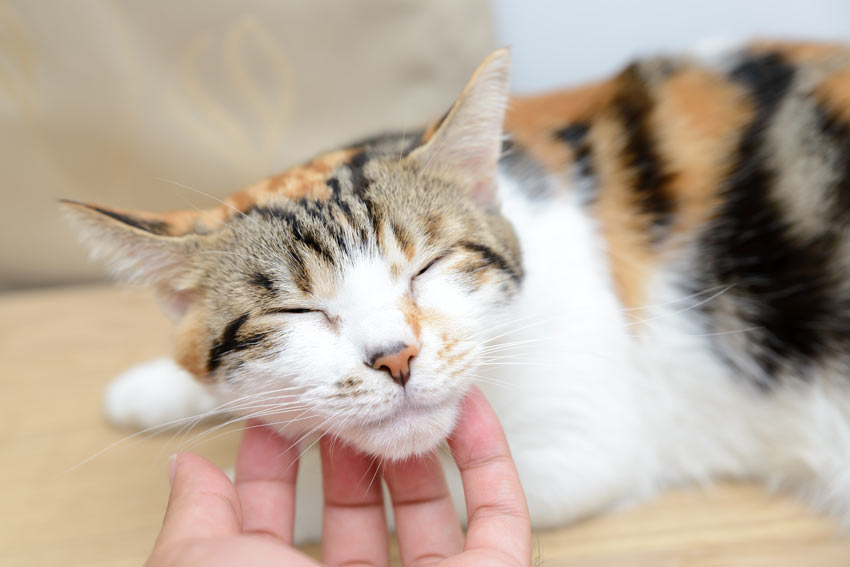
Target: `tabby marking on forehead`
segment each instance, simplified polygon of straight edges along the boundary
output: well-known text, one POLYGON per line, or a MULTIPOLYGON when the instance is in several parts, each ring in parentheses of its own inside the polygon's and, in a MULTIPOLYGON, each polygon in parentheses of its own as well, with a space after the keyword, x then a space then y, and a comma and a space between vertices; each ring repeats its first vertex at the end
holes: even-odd
POLYGON ((256 286, 263 288, 269 292, 273 293, 276 291, 274 283, 268 275, 262 272, 256 272, 251 279, 251 283, 256 286))

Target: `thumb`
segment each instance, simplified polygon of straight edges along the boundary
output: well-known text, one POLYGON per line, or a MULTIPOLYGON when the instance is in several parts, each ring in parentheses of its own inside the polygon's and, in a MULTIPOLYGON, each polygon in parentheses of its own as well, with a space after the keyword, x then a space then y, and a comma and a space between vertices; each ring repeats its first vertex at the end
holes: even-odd
POLYGON ((171 492, 161 532, 154 548, 160 548, 180 540, 195 539, 203 539, 240 534, 242 525, 241 506, 234 486, 228 477, 218 468, 202 457, 191 453, 178 454, 170 464, 171 492))

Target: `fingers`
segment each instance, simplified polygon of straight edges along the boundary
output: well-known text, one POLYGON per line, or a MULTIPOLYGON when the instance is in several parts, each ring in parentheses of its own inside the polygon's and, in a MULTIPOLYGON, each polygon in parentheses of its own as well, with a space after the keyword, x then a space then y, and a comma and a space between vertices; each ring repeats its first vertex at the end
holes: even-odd
POLYGON ((387 464, 383 470, 391 495, 402 562, 406 566, 415 566, 431 564, 459 553, 463 550, 463 535, 449 493, 439 456, 433 455, 387 464))
POLYGON ((323 537, 322 544, 324 565, 366 565, 383 566, 388 564, 388 539, 380 476, 377 464, 371 459, 340 443, 323 438, 320 444, 322 461, 324 492, 323 537))
POLYGON ((465 550, 486 549, 500 551, 515 559, 518 564, 526 564, 530 561, 531 551, 530 523, 526 501, 519 480, 503 431, 488 402, 477 388, 473 388, 464 403, 460 420, 449 443, 462 476, 469 522, 465 550))
POLYGON ((178 454, 171 465, 173 473, 172 480, 172 489, 161 532, 154 548, 167 547, 179 541, 215 537, 223 537, 240 534, 242 521, 240 504, 234 486, 222 471, 198 455, 188 453, 178 454))
POLYGON ((243 518, 243 533, 265 533, 280 539, 287 544, 292 544, 294 524, 295 490, 298 453, 294 443, 278 435, 274 431, 257 421, 250 421, 246 424, 236 463, 236 490, 241 503, 243 518))
POLYGON ((179 566, 184 567, 218 567, 278 565, 289 567, 320 567, 317 563, 305 555, 275 539, 257 535, 253 535, 222 537, 199 540, 190 540, 166 549, 156 549, 145 565, 149 567, 179 566))

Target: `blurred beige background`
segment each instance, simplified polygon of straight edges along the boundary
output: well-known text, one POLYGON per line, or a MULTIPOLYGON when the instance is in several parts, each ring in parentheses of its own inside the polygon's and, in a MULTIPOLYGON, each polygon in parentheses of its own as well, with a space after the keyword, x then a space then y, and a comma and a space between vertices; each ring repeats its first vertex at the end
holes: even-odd
POLYGON ((65 197, 122 207, 157 210, 210 205, 210 199, 185 186, 219 197, 319 152, 369 133, 421 123, 447 108, 469 74, 492 47, 490 4, 485 0, 311 0, 273 0, 89 1, 60 2, 0 0, 0 252, 0 290, 103 279, 104 267, 90 263, 69 227, 62 222, 55 200, 65 197))

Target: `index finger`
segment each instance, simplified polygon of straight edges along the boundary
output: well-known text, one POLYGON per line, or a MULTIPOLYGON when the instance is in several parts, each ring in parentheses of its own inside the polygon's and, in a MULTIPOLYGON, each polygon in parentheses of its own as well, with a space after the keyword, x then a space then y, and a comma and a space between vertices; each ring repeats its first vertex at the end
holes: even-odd
POLYGON ((448 442, 461 473, 467 507, 468 527, 465 550, 493 550, 502 552, 513 558, 520 564, 529 563, 531 555, 531 543, 530 522, 526 500, 502 429, 492 409, 479 389, 473 387, 463 404, 460 420, 448 442))
POLYGON ((232 536, 240 533, 242 526, 241 508, 234 487, 227 476, 220 469, 201 457, 191 453, 183 453, 176 456, 171 464, 172 488, 161 531, 155 546, 155 551, 168 546, 178 541, 232 536))
POLYGON ((298 451, 294 442, 278 435, 270 428, 257 421, 249 421, 245 427, 236 462, 236 487, 243 513, 243 533, 264 533, 291 544, 293 539, 295 499, 295 489, 298 467, 298 451))

